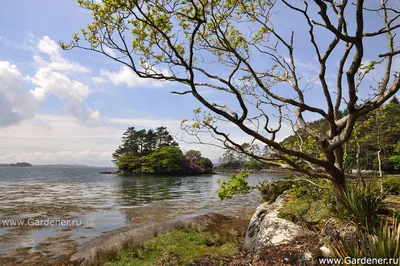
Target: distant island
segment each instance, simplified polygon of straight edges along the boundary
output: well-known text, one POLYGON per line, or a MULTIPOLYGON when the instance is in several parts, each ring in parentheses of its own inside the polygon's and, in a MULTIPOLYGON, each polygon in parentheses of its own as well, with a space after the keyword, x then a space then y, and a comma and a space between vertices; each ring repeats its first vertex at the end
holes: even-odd
POLYGON ((18 163, 4 164, 0 164, 0 167, 31 167, 32 165, 32 164, 25 162, 16 162, 18 163))

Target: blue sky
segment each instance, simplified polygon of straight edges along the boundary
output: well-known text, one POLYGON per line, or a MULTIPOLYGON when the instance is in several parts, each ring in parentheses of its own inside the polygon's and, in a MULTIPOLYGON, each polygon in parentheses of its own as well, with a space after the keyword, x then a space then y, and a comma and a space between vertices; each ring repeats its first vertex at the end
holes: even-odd
MULTIPOLYGON (((0 13, 0 78, 0 124, 0 162, 28 161, 37 164, 52 164, 56 163, 85 164, 101 166, 111 166, 111 154, 120 142, 120 136, 127 127, 147 128, 166 125, 174 135, 180 133, 180 122, 184 119, 191 119, 193 112, 200 105, 192 96, 179 96, 169 93, 179 87, 172 83, 161 83, 141 80, 120 65, 102 56, 75 49, 70 51, 62 51, 58 46, 57 41, 69 41, 73 33, 91 21, 90 12, 79 7, 75 1, 36 0, 32 1, 4 1, 0 13)), ((312 50, 304 49, 308 43, 307 29, 297 22, 299 18, 282 9, 277 18, 279 29, 297 29, 296 36, 305 36, 296 38, 301 53, 296 53, 301 73, 305 76, 316 76, 318 69, 312 50), (290 15, 291 19, 285 19, 290 15)), ((182 144, 182 148, 186 150, 193 148, 201 150, 204 155, 214 160, 223 152, 216 147, 182 144)), ((384 42, 367 44, 366 60, 371 60, 375 54, 386 46, 384 42)), ((324 107, 321 91, 317 89, 307 93, 311 104, 324 107)), ((249 141, 245 136, 231 126, 229 130, 238 142, 249 141)), ((209 93, 208 97, 216 101, 231 102, 218 93, 209 93)), ((329 35, 321 30, 318 34, 324 46, 329 35)), ((280 133, 280 139, 291 133, 288 126, 280 133)), ((367 19, 367 26, 373 28, 376 23, 375 18, 367 19)), ((335 73, 330 71, 331 79, 335 79, 335 73)), ((255 64, 263 65, 262 60, 255 64)))

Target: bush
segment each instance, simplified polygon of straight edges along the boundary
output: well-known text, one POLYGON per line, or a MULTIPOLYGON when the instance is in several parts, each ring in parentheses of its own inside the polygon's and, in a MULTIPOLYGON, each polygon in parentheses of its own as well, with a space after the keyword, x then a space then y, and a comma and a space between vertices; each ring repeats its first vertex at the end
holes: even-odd
POLYGON ((383 186, 384 190, 387 194, 396 195, 400 195, 400 178, 391 177, 383 180, 383 186))
POLYGON ((280 211, 278 217, 289 220, 307 227, 317 226, 321 224, 332 216, 331 208, 332 196, 332 186, 330 182, 324 179, 313 180, 314 185, 306 180, 293 180, 290 189, 288 190, 289 196, 288 200, 280 211))
POLYGON ((221 200, 228 199, 232 198, 233 195, 238 194, 244 194, 244 195, 249 193, 253 190, 252 189, 248 184, 247 178, 249 177, 249 173, 240 172, 238 175, 232 174, 230 178, 228 180, 224 180, 222 181, 218 179, 216 183, 220 185, 220 187, 217 191, 217 195, 221 200))
MULTIPOLYGON (((348 264, 355 265, 363 265, 361 260, 357 263, 346 263, 346 258, 400 258, 400 224, 395 220, 393 225, 390 225, 386 220, 386 223, 381 223, 380 227, 377 229, 375 234, 367 234, 361 230, 357 230, 353 235, 344 237, 339 235, 331 241, 323 240, 329 249, 334 257, 341 259, 347 266, 348 264)), ((389 265, 395 265, 393 262, 389 265)))
POLYGON ((257 186, 258 190, 259 190, 264 202, 272 203, 275 201, 278 196, 282 195, 285 191, 290 189, 294 183, 292 180, 288 179, 283 179, 279 180, 267 180, 257 186))
POLYGON ((348 183, 346 187, 346 191, 342 193, 338 192, 336 203, 334 206, 334 211, 338 217, 352 221, 358 228, 362 228, 368 231, 373 230, 379 221, 378 214, 383 211, 385 194, 381 192, 379 184, 375 181, 371 181, 366 184, 365 187, 360 187, 353 183, 348 183))

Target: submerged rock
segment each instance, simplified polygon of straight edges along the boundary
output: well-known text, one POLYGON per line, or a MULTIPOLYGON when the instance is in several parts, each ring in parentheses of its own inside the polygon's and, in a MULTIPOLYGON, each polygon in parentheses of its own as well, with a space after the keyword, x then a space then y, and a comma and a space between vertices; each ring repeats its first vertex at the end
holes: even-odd
POLYGON ((247 231, 244 246, 245 248, 253 251, 257 251, 261 248, 267 246, 273 246, 290 243, 297 237, 315 235, 315 233, 292 222, 278 217, 279 210, 283 207, 283 205, 286 200, 286 195, 284 194, 279 196, 273 204, 264 203, 257 207, 256 211, 252 217, 247 231))

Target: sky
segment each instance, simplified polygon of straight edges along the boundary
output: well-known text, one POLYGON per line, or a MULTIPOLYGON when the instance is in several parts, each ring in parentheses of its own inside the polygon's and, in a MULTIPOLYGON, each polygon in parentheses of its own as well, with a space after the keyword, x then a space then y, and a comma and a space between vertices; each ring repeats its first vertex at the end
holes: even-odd
MULTIPOLYGON (((166 126, 174 136, 182 133, 180 127, 182 119, 192 119, 193 110, 200 106, 199 102, 190 96, 180 96, 170 93, 178 87, 174 84, 140 79, 127 68, 103 56, 79 50, 64 51, 59 48, 58 41, 70 41, 72 34, 90 22, 90 13, 82 8, 74 1, 35 0, 27 1, 3 1, 0 11, 0 67, 0 163, 10 163, 20 161, 25 161, 35 164, 81 164, 97 166, 112 166, 111 155, 120 143, 121 135, 129 125, 139 129, 166 126)), ((306 49, 297 55, 300 70, 304 76, 316 76, 318 69, 315 57, 306 49)), ((224 151, 214 146, 197 145, 180 142, 183 151, 194 148, 201 151, 203 155, 215 161, 224 151)), ((285 19, 285 11, 282 11, 279 27, 296 28, 306 34, 307 28, 299 28, 294 19, 290 20, 285 19)), ((239 143, 250 140, 233 126, 227 128, 239 143)), ((313 92, 310 97, 311 101, 323 107, 322 94, 313 92)), ((377 52, 379 45, 371 44, 366 53, 366 57, 377 52)), ((290 134, 290 130, 287 125, 279 135, 280 140, 290 134)), ((216 101, 223 100, 220 95, 205 91, 216 101)), ((333 82, 336 75, 329 73, 333 82)), ((326 36, 321 32, 321 40, 326 36)), ((306 39, 300 37, 300 43, 306 39)))

